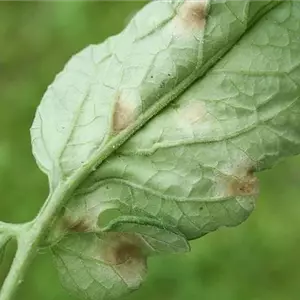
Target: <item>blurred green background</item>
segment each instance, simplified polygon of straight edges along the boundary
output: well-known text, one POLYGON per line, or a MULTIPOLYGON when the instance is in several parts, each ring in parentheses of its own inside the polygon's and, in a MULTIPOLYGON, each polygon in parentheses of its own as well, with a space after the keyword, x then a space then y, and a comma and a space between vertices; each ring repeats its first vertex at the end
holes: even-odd
MULTIPOLYGON (((110 35, 115 34, 123 28, 130 18, 144 3, 139 1, 129 2, 4 2, 0 1, 0 220, 18 222, 26 221, 34 217, 47 195, 47 179, 38 169, 31 154, 29 130, 36 108, 47 86, 69 58, 87 45, 100 42, 110 35)), ((284 161, 272 170, 259 175, 261 183, 261 195, 257 204, 257 208, 248 221, 236 228, 225 228, 204 237, 200 240, 192 242, 192 252, 185 255, 176 255, 152 259, 149 263, 149 278, 140 290, 124 298, 128 300, 177 300, 190 299, 217 300, 300 300, 300 156, 284 161)), ((49 253, 45 252, 39 255, 30 269, 16 297, 17 300, 69 300, 74 299, 61 286, 49 253)), ((0 268, 0 282, 2 282, 11 260, 15 245, 11 244, 7 252, 5 261, 0 268)))

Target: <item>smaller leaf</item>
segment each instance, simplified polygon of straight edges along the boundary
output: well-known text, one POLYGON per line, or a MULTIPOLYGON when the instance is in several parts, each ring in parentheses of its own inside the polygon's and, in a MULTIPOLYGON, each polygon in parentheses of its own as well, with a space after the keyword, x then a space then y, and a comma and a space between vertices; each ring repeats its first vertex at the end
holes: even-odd
POLYGON ((188 243, 182 235, 176 232, 172 228, 167 228, 157 221, 150 218, 128 217, 125 216, 113 221, 102 231, 98 233, 90 233, 72 234, 68 235, 60 242, 52 248, 54 256, 60 275, 63 284, 69 291, 86 299, 94 300, 107 299, 114 299, 119 297, 138 288, 142 282, 146 274, 147 266, 147 256, 163 253, 185 252, 190 250, 188 243))

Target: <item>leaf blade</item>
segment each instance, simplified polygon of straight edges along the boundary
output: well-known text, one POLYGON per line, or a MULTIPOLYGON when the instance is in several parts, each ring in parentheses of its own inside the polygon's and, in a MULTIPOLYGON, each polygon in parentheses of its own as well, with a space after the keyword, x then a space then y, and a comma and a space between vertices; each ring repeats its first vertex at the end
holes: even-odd
MULTIPOLYGON (((53 96, 45 96, 40 107, 43 113, 42 120, 46 120, 45 138, 41 133, 41 120, 37 117, 32 130, 32 137, 34 152, 40 166, 50 176, 53 188, 62 181, 85 168, 86 179, 74 193, 66 206, 66 212, 62 217, 63 222, 58 226, 59 246, 71 242, 75 248, 72 258, 65 256, 68 265, 58 264, 62 269, 72 267, 72 261, 79 262, 82 256, 78 252, 84 244, 86 252, 92 244, 93 232, 99 232, 97 221, 101 214, 111 208, 120 210, 122 218, 113 220, 111 230, 128 231, 132 234, 149 234, 148 228, 132 219, 151 220, 156 231, 168 236, 170 228, 177 228, 180 235, 192 240, 223 226, 235 226, 244 221, 253 210, 258 191, 258 184, 253 172, 273 166, 283 156, 299 153, 300 132, 296 126, 299 115, 299 72, 298 63, 292 66, 292 62, 299 62, 300 45, 297 36, 300 26, 295 11, 300 13, 299 4, 295 2, 273 1, 212 1, 206 6, 210 8, 208 19, 204 18, 203 1, 193 3, 189 2, 151 3, 137 15, 123 33, 99 46, 94 46, 83 51, 81 55, 88 57, 83 65, 79 54, 70 62, 62 75, 71 70, 70 79, 63 79, 59 95, 74 111, 71 119, 67 115, 68 109, 51 119, 47 113, 58 110, 50 106, 53 96), (69 96, 64 97, 70 86, 79 90, 80 97, 72 102, 69 96), (66 135, 62 129, 57 143, 52 142, 52 137, 62 124, 67 126, 66 135), (52 143, 49 156, 45 146, 40 144, 43 138, 52 143), (104 59, 95 67, 94 50, 104 59), (285 42, 282 32, 286 33, 292 43, 280 45, 285 42), (90 71, 90 79, 85 82, 86 70, 90 71), (83 242, 74 242, 75 237, 82 237, 83 242), (290 54, 290 59, 280 61, 281 55, 286 58, 290 54), (274 78, 274 72, 283 74, 274 78), (257 71, 261 77, 255 78, 257 71), (60 225, 66 225, 63 231, 60 225)), ((101 275, 98 284, 86 271, 94 267, 92 263, 87 266, 78 267, 93 288, 67 283, 70 287, 87 297, 109 297, 101 288, 101 275)), ((137 287, 142 282, 133 277, 132 285, 137 287)), ((126 292, 127 286, 118 289, 118 295, 126 292)), ((162 247, 163 243, 155 243, 154 249, 162 247)), ((60 87, 59 79, 53 85, 60 87)), ((169 244, 166 249, 175 249, 169 244)), ((100 266, 94 273, 101 272, 100 266)))

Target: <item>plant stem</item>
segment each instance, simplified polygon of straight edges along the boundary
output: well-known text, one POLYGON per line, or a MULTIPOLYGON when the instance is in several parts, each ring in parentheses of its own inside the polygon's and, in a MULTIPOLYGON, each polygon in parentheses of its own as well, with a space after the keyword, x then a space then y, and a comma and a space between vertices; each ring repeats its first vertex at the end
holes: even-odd
POLYGON ((17 251, 11 267, 2 287, 0 294, 0 300, 11 300, 15 293, 18 287, 22 283, 26 270, 36 255, 40 241, 49 225, 53 219, 53 217, 62 204, 64 198, 68 192, 67 187, 63 185, 58 187, 54 193, 50 195, 41 210, 39 214, 33 222, 27 223, 27 227, 23 228, 18 233, 17 239, 18 245, 17 251))
POLYGON ((4 233, 6 235, 11 237, 14 236, 18 236, 21 231, 22 231, 24 227, 29 227, 27 226, 31 223, 15 224, 3 222, 0 222, 0 233, 4 233))

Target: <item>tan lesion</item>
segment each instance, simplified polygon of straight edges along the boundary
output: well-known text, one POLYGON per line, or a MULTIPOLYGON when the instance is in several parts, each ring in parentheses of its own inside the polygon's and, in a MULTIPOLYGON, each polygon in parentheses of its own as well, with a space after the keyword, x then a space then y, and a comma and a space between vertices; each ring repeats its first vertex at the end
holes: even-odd
POLYGON ((84 233, 93 231, 93 227, 90 221, 89 220, 84 218, 76 220, 75 221, 70 219, 66 217, 65 216, 62 220, 62 224, 61 225, 66 232, 75 233, 84 233))
POLYGON ((136 235, 128 233, 121 233, 109 232, 107 238, 108 243, 103 253, 101 253, 102 259, 111 264, 116 265, 127 264, 134 260, 139 261, 142 265, 146 265, 146 256, 144 252, 143 254, 142 248, 142 244, 140 240, 136 235))
POLYGON ((207 9, 207 0, 185 0, 183 4, 178 8, 177 14, 174 20, 177 29, 192 30, 198 29, 202 29, 204 28, 206 23, 207 9))
POLYGON ((247 169, 244 176, 234 177, 228 182, 228 191, 229 195, 236 196, 237 196, 258 195, 259 191, 259 183, 258 179, 254 174, 254 168, 250 167, 252 168, 247 169))
POLYGON ((147 270, 147 254, 143 250, 143 244, 137 235, 130 233, 123 233, 109 232, 107 237, 103 237, 106 243, 106 247, 101 247, 101 253, 97 253, 97 258, 112 266, 116 271, 131 288, 138 288, 146 274, 147 270))
POLYGON ((129 125, 133 123, 136 117, 136 106, 127 99, 124 98, 124 94, 120 91, 118 91, 116 95, 116 100, 114 108, 113 117, 112 127, 114 133, 118 133, 122 131, 128 127, 129 125))

